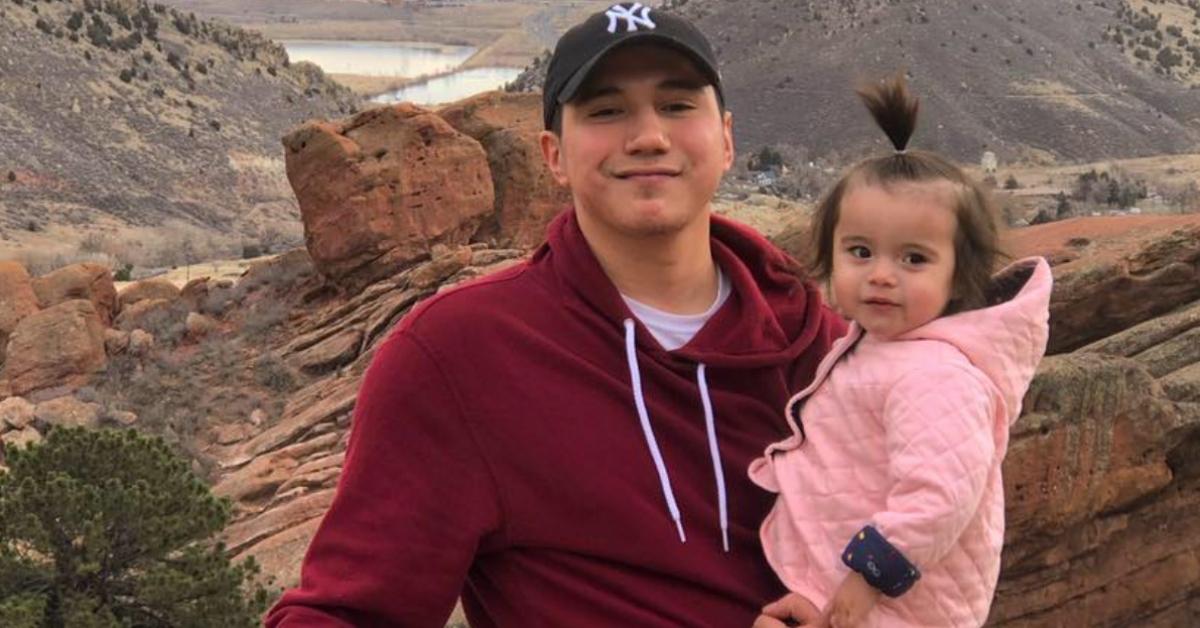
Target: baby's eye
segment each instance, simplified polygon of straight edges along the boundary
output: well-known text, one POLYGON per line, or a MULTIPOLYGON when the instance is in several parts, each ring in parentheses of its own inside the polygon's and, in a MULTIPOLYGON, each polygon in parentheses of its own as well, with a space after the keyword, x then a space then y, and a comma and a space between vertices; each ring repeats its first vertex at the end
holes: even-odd
POLYGON ((871 256, 871 252, 868 247, 861 245, 856 245, 848 248, 847 251, 853 257, 861 259, 869 259, 871 256))
POLYGON ((920 253, 908 253, 903 256, 902 262, 909 265, 919 265, 929 262, 928 257, 920 253))
POLYGON ((588 118, 601 118, 610 117, 619 114, 619 109, 612 107, 602 107, 593 110, 588 113, 588 118))

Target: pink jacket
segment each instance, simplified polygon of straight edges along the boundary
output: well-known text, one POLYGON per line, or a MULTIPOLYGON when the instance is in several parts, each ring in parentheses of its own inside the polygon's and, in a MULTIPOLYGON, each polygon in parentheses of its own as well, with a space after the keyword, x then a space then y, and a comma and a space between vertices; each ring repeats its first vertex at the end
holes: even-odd
POLYGON ((1016 262, 997 275, 992 284, 1002 303, 937 319, 892 341, 878 341, 854 325, 819 366, 815 382, 790 400, 787 413, 794 435, 770 446, 749 468, 753 482, 779 495, 760 532, 767 559, 786 586, 823 608, 849 570, 841 561, 841 552, 855 533, 870 523, 921 572, 913 588, 896 599, 883 597, 868 618, 868 626, 980 626, 985 622, 998 578, 1004 530, 1004 503, 1001 463, 1007 449, 1009 426, 1020 414, 1021 402, 1046 347, 1052 275, 1045 259, 1031 258, 1016 262), (793 404, 802 404, 800 414, 806 438, 803 443, 794 421, 793 404))

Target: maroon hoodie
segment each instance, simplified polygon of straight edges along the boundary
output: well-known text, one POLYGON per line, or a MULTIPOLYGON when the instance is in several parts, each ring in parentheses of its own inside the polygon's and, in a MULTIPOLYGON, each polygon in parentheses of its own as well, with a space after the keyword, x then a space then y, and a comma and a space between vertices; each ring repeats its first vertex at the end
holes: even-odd
POLYGON ((819 361, 845 326, 823 305, 815 289, 789 274, 783 255, 758 235, 725 219, 712 218, 713 256, 734 286, 726 303, 687 345, 669 353, 636 321, 599 265, 569 210, 552 222, 547 241, 529 262, 434 297, 405 319, 382 345, 366 375, 358 399, 348 453, 336 499, 309 547, 299 588, 288 592, 266 618, 268 627, 391 626, 442 627, 461 593, 472 628, 518 628, 600 626, 750 626, 762 605, 785 592, 762 556, 757 530, 774 497, 750 483, 745 469, 767 444, 790 434, 781 412, 790 394, 807 386, 819 361))

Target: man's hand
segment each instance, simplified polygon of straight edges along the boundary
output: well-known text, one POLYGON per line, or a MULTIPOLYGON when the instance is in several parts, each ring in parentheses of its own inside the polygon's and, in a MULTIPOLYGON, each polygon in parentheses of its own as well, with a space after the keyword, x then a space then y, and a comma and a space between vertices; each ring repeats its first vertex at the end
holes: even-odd
POLYGON ((820 619, 819 625, 831 628, 852 628, 863 625, 868 614, 878 601, 881 593, 873 587, 857 572, 851 572, 842 582, 827 606, 820 619))
POLYGON ((806 598, 796 593, 791 593, 763 607, 762 613, 755 621, 752 628, 782 628, 788 626, 815 626, 820 617, 820 613, 816 606, 806 598))

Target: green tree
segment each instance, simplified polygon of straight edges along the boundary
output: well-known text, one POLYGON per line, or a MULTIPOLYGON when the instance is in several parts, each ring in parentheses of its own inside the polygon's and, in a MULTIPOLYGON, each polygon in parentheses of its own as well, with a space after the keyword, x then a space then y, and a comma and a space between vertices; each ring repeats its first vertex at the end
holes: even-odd
POLYGON ((183 459, 171 452, 162 440, 132 431, 54 428, 42 443, 7 451, 8 473, 0 473, 0 626, 39 628, 139 628, 255 626, 268 603, 268 591, 254 581, 259 571, 252 559, 234 565, 224 546, 210 540, 230 520, 229 502, 215 498, 183 459))

